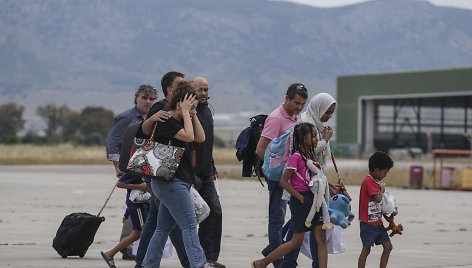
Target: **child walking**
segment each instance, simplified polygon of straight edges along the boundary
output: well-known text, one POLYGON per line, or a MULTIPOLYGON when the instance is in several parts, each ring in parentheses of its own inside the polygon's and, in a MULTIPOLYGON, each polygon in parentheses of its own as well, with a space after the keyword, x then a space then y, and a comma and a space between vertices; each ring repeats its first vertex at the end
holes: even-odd
POLYGON ((100 252, 102 257, 110 268, 115 268, 115 266, 113 258, 116 253, 125 248, 132 243, 140 238, 142 228, 147 217, 149 209, 149 202, 139 203, 134 203, 129 199, 130 193, 132 189, 136 189, 147 193, 147 188, 146 184, 142 181, 142 176, 138 176, 125 173, 119 180, 116 187, 127 189, 126 202, 127 207, 131 221, 133 226, 133 230, 130 235, 121 240, 114 248, 109 251, 105 252, 100 252))
MULTIPOLYGON (((252 268, 264 268, 274 261, 280 258, 295 249, 300 247, 303 241, 304 233, 311 230, 304 225, 313 203, 314 195, 310 189, 309 183, 317 170, 321 170, 321 166, 311 160, 309 154, 317 145, 318 141, 316 128, 310 123, 301 123, 295 126, 293 134, 293 144, 292 155, 288 161, 281 179, 280 185, 291 194, 290 202, 291 218, 293 222, 293 236, 291 240, 281 245, 264 258, 252 262, 252 268), (317 166, 311 170, 311 165, 307 164, 308 160, 317 166)), ((311 228, 313 227, 318 246, 319 267, 326 268, 328 257, 326 242, 326 235, 322 227, 323 222, 320 209, 313 218, 311 228)), ((329 204, 329 199, 325 201, 329 204)))
POLYGON ((361 185, 359 197, 359 207, 360 235, 363 246, 358 261, 358 268, 362 268, 366 266, 366 261, 372 246, 382 244, 383 250, 380 261, 380 268, 387 267, 388 260, 392 249, 393 248, 387 232, 384 228, 382 221, 382 217, 381 206, 382 196, 385 191, 384 185, 380 183, 385 177, 394 164, 392 159, 385 152, 375 152, 369 159, 369 173, 364 179, 361 185))

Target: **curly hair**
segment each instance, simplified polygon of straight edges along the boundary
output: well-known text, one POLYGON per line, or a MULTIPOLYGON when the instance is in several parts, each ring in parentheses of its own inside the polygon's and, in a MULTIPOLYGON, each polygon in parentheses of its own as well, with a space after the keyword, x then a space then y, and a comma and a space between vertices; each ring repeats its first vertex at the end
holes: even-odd
POLYGON ((150 85, 146 84, 141 84, 135 91, 135 96, 134 103, 137 104, 137 100, 138 96, 142 93, 146 96, 154 95, 157 99, 158 94, 157 89, 150 85))
POLYGON ((173 85, 172 94, 172 96, 170 101, 167 106, 168 111, 169 110, 175 110, 177 107, 177 103, 178 103, 184 100, 186 94, 190 93, 191 95, 196 97, 196 89, 195 84, 190 81, 179 81, 173 85))
POLYGON ((390 156, 386 153, 381 151, 376 152, 370 156, 369 161, 369 171, 371 172, 375 170, 377 168, 380 170, 391 169, 394 165, 394 163, 390 156))

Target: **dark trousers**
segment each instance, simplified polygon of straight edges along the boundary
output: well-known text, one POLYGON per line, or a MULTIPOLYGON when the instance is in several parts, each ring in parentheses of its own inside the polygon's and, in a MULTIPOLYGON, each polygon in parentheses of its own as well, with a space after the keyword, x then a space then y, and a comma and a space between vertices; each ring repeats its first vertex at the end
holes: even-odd
POLYGON ((203 249, 208 260, 217 261, 219 256, 221 244, 222 230, 222 210, 218 194, 217 194, 213 178, 211 175, 206 177, 198 177, 199 183, 195 184, 196 188, 201 196, 203 198, 210 208, 210 215, 203 221, 199 225, 198 233, 200 242, 203 249))

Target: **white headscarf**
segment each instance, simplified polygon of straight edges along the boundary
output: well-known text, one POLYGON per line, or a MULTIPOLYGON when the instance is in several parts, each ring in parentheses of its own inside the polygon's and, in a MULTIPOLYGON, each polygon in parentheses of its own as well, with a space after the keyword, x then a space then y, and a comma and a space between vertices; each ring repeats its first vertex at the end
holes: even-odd
MULTIPOLYGON (((319 140, 320 141, 324 138, 324 131, 325 123, 321 122, 321 117, 324 115, 331 105, 336 103, 336 101, 330 94, 326 93, 320 93, 312 97, 308 105, 307 111, 303 112, 300 117, 300 122, 307 122, 313 124, 316 128, 318 132, 319 140)), ((331 152, 329 146, 329 142, 325 143, 319 142, 318 147, 325 147, 322 151, 317 150, 321 155, 321 159, 314 159, 317 161, 324 167, 329 159, 331 152)))

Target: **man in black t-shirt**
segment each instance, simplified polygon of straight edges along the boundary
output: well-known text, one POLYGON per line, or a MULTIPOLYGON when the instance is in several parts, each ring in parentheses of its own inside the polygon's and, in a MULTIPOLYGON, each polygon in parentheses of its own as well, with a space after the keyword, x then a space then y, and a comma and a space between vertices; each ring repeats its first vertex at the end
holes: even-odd
POLYGON ((225 266, 217 262, 220 252, 222 232, 222 210, 215 183, 218 173, 215 167, 213 158, 214 126, 212 112, 209 107, 208 98, 209 86, 207 80, 202 77, 196 77, 193 81, 197 88, 197 95, 199 102, 197 109, 197 116, 205 132, 205 141, 202 143, 194 143, 193 166, 196 175, 195 182, 195 187, 210 207, 210 213, 208 217, 199 224, 199 239, 208 261, 213 264, 215 268, 224 268, 225 266))

